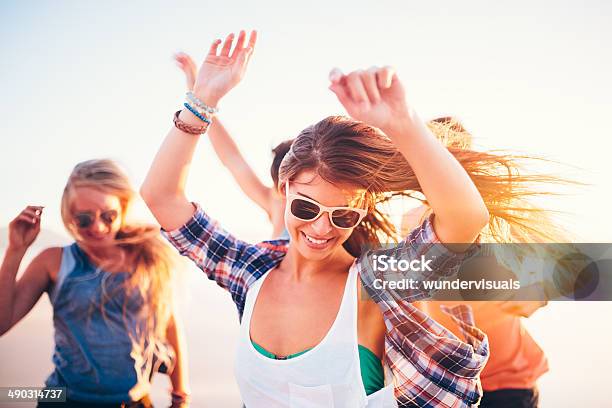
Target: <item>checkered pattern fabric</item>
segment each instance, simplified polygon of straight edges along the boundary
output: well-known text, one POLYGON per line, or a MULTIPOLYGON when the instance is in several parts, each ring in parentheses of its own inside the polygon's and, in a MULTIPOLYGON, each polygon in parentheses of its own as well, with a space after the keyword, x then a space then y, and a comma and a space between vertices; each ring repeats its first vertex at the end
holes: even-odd
MULTIPOLYGON (((385 362, 392 372, 397 402, 400 407, 476 407, 482 394, 479 375, 489 357, 488 342, 485 334, 474 326, 473 317, 469 306, 458 306, 444 309, 458 324, 464 336, 464 342, 410 303, 427 298, 430 294, 420 289, 396 291, 375 289, 374 280, 383 276, 372 267, 371 256, 385 254, 406 259, 416 259, 422 256, 433 260, 431 264, 432 272, 410 272, 412 278, 420 280, 437 280, 452 276, 457 272, 463 259, 471 254, 475 247, 462 254, 454 253, 445 248, 434 234, 431 217, 426 220, 403 241, 393 248, 368 251, 352 265, 357 268, 363 285, 369 295, 381 308, 387 328, 385 340, 385 362)), ((286 255, 289 242, 284 239, 251 244, 238 239, 223 229, 197 206, 194 216, 185 225, 172 231, 163 231, 164 235, 182 254, 190 259, 213 280, 220 286, 229 291, 236 306, 241 320, 248 288, 267 272, 275 268, 286 255)))

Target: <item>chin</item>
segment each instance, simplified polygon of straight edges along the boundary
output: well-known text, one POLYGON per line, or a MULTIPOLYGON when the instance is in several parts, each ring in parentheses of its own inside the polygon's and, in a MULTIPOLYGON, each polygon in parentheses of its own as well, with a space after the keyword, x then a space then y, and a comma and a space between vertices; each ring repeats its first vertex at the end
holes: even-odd
POLYGON ((84 242, 87 246, 91 246, 92 248, 99 247, 103 247, 110 246, 114 244, 114 240, 113 238, 108 236, 102 237, 96 237, 86 236, 84 242))

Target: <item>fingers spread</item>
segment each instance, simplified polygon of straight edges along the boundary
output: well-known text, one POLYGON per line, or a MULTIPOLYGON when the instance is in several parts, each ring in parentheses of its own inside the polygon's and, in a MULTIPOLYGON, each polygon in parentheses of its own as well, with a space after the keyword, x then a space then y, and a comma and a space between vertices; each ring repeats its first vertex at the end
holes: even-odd
POLYGON ((258 34, 256 30, 252 30, 250 34, 248 46, 251 50, 251 53, 254 49, 257 41, 258 34))
POLYGON ((239 66, 246 67, 253 52, 253 49, 249 47, 245 48, 241 51, 241 52, 237 54, 236 58, 236 62, 239 66))
POLYGON ((239 33, 237 41, 231 56, 230 58, 235 60, 238 54, 238 53, 242 51, 243 50, 246 36, 245 30, 241 30, 239 33))
POLYGON ((222 41, 219 39, 217 39, 213 41, 209 50, 209 55, 211 55, 216 56, 218 51, 218 47, 221 43, 222 41))
POLYGON ((223 46, 221 50, 220 56, 223 56, 228 57, 231 49, 234 37, 234 33, 230 33, 226 38, 224 42, 223 46))

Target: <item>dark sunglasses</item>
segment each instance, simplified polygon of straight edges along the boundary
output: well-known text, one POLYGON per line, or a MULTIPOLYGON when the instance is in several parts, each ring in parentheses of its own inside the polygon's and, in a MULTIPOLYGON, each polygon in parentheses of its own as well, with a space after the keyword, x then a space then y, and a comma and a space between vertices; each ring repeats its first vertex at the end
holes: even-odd
POLYGON ((73 214, 73 219, 76 226, 80 229, 86 229, 92 226, 99 214, 99 216, 103 223, 108 226, 112 225, 117 218, 118 214, 117 210, 111 210, 103 212, 97 213, 88 212, 84 212, 73 214))
POLYGON ((329 214, 330 221, 333 226, 340 229, 349 229, 358 225, 367 214, 367 210, 353 207, 326 207, 313 200, 303 196, 289 193, 289 184, 287 181, 286 189, 287 204, 292 215, 296 218, 303 221, 315 221, 324 211, 329 214))

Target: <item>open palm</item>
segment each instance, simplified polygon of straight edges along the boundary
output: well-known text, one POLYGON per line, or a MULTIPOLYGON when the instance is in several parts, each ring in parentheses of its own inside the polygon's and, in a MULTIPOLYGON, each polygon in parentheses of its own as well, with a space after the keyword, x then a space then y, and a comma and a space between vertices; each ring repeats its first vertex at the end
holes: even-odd
POLYGON ((249 37, 248 45, 245 47, 246 39, 246 32, 240 31, 232 52, 232 46, 234 42, 234 34, 228 34, 219 52, 219 47, 222 42, 221 40, 215 40, 211 46, 209 52, 199 70, 195 81, 194 92, 202 100, 210 105, 216 105, 218 101, 234 87, 237 85, 244 76, 257 39, 257 31, 252 31, 249 37))

